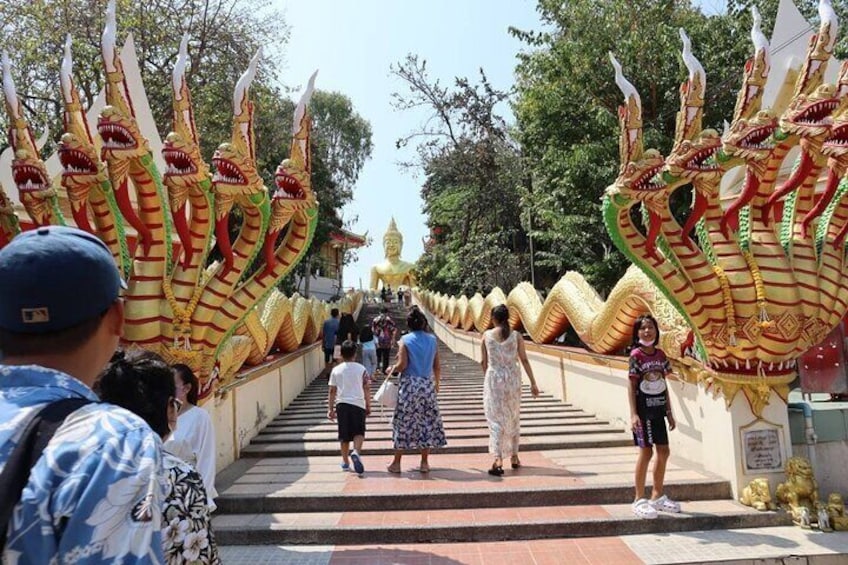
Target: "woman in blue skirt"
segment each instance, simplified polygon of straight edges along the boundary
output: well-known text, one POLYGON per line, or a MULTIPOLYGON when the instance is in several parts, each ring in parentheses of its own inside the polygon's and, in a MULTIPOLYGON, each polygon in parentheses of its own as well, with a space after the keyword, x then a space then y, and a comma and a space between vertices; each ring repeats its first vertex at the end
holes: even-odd
POLYGON ((438 406, 437 396, 440 380, 440 368, 437 339, 434 335, 425 331, 427 324, 425 316, 416 306, 410 310, 407 321, 410 332, 399 340, 398 358, 396 364, 390 368, 389 374, 401 373, 397 406, 394 413, 393 426, 394 459, 387 469, 391 473, 401 473, 401 460, 404 450, 419 450, 421 455, 419 471, 426 474, 430 470, 428 458, 431 449, 445 446, 447 442, 438 406))

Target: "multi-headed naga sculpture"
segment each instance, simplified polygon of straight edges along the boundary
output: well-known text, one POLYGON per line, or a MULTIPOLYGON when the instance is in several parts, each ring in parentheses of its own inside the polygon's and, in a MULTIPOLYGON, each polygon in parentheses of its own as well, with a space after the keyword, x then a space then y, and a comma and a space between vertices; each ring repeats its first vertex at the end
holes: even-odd
POLYGON ((791 102, 779 115, 761 105, 770 66, 768 42, 760 29, 760 16, 754 8, 754 56, 747 61, 731 124, 723 135, 702 127, 707 75, 694 55, 688 37, 681 31, 683 58, 690 75, 682 85, 673 147, 667 156, 643 147, 641 100, 635 87, 626 79, 618 62, 612 57, 616 80, 626 99, 620 109, 620 168, 618 177, 606 191, 603 206, 604 220, 613 241, 641 272, 630 270, 603 302, 578 273, 567 273, 542 304, 532 287, 524 282, 506 296, 497 288, 488 297, 458 298, 419 293, 419 297, 439 316, 464 329, 490 327, 491 305, 506 302, 513 308, 512 326, 523 326, 536 342, 550 342, 571 324, 587 346, 598 352, 612 352, 629 341, 630 325, 637 314, 651 309, 671 335, 662 344, 689 378, 706 380, 730 402, 741 389, 756 414, 760 414, 772 389, 785 398, 789 384, 796 376, 796 359, 821 340, 838 324, 848 309, 848 263, 845 258, 848 223, 848 64, 842 64, 836 85, 824 83, 824 74, 836 40, 837 21, 829 0, 819 2, 820 28, 810 41, 802 69, 790 72, 785 86, 792 88, 791 102), (719 199, 722 178, 735 167, 744 167, 745 184, 725 209, 719 199), (692 190, 692 209, 682 226, 669 209, 669 200, 677 190, 692 190), (779 183, 781 165, 795 146, 801 155, 790 177, 779 183), (638 226, 632 210, 640 207, 645 227, 638 226), (817 190, 818 178, 827 173, 823 189, 817 190), (782 206, 780 221, 773 215, 782 206))
POLYGON ((843 67, 838 85, 823 84, 824 72, 835 42, 836 18, 828 1, 820 2, 821 27, 810 42, 805 61, 796 79, 791 103, 778 120, 772 113, 760 110, 763 88, 769 73, 768 43, 759 28, 759 17, 755 11, 754 56, 747 64, 732 123, 723 140, 712 130, 701 130, 706 74, 693 55, 684 33, 684 60, 691 74, 681 88, 681 103, 674 146, 667 157, 642 147, 640 100, 635 88, 625 79, 615 61, 617 81, 626 99, 620 110, 621 167, 619 176, 607 192, 604 203, 606 225, 617 246, 648 274, 690 324, 706 373, 718 380, 729 398, 741 387, 758 413, 773 388, 783 395, 796 374, 795 361, 805 350, 821 341, 846 313, 845 250, 839 237, 846 223, 842 192, 835 189, 839 177, 837 143, 827 144, 834 166, 827 189, 819 195, 815 191, 820 172, 828 160, 824 147, 832 132, 831 116, 844 112, 848 83, 848 67, 843 67), (745 187, 726 211, 721 208, 717 193, 722 176, 734 166, 746 167, 745 187), (695 193, 693 211, 682 229, 667 206, 672 192, 691 186, 695 193), (800 144, 801 157, 791 176, 778 186, 778 171, 789 150, 800 144), (644 234, 631 222, 630 207, 641 205, 649 212, 644 234), (781 222, 773 221, 776 202, 784 203, 781 222), (697 227, 697 239, 689 237, 693 227, 697 227))
MULTIPOLYGON (((102 41, 106 103, 97 122, 97 138, 90 130, 73 81, 70 37, 66 44, 61 80, 65 130, 58 149, 62 170, 61 185, 67 192, 76 225, 97 235, 110 247, 120 272, 127 278, 125 342, 158 352, 170 361, 187 363, 202 376, 202 397, 233 374, 245 360, 262 361, 274 343, 289 352, 303 341, 315 341, 326 307, 296 296, 289 300, 274 289, 277 282, 294 268, 309 246, 317 221, 317 205, 310 181, 310 119, 307 108, 314 84, 314 74, 296 109, 290 156, 277 167, 274 190, 267 190, 256 169, 253 107, 248 94, 261 53, 257 53, 235 88, 233 100, 233 129, 230 141, 219 146, 212 159, 214 174, 203 160, 186 77, 188 38, 183 38, 173 74, 173 129, 164 142, 163 157, 167 167, 163 178, 157 169, 147 141, 141 134, 116 45, 115 5, 110 1, 102 41), (230 242, 226 221, 234 206, 239 207, 245 220, 234 242, 230 242), (216 243, 224 259, 207 267, 208 251, 216 243), (138 242, 131 257, 127 232, 134 231, 138 242), (257 258, 262 265, 250 273, 248 269, 257 258)), ((16 95, 8 58, 4 57, 4 91, 11 124, 10 138, 15 152, 13 175, 24 206, 36 225, 63 223, 57 195, 16 95)), ((7 198, 0 192, 0 245, 20 231, 16 222, 9 219, 7 198)))

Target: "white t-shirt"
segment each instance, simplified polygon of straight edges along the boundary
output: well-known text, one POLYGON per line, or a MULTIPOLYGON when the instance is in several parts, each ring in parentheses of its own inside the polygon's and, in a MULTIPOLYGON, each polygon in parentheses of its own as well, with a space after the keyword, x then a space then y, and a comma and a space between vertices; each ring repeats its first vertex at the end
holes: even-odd
POLYGON ((209 413, 201 407, 192 406, 179 415, 176 428, 166 442, 165 447, 168 451, 193 466, 198 472, 203 480, 211 508, 215 507, 213 500, 218 494, 215 488, 216 466, 216 453, 214 428, 209 413))
POLYGON ((366 409, 366 402, 363 387, 363 382, 367 377, 365 367, 359 363, 350 361, 352 362, 342 362, 332 369, 329 379, 329 386, 337 386, 336 404, 343 403, 354 405, 366 409))

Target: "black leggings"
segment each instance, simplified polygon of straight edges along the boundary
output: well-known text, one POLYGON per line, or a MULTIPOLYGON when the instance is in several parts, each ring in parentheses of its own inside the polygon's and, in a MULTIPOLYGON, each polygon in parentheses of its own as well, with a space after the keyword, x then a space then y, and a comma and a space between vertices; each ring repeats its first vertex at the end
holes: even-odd
POLYGON ((380 367, 383 373, 386 373, 389 363, 391 348, 377 348, 377 366, 380 367))

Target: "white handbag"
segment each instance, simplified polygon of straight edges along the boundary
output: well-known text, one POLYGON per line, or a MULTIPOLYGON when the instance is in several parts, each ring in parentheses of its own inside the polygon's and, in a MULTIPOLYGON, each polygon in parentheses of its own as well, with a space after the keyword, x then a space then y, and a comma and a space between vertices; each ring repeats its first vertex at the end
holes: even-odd
POLYGON ((383 407, 393 409, 397 406, 398 398, 398 386, 390 381, 387 377, 374 395, 374 401, 383 407))

